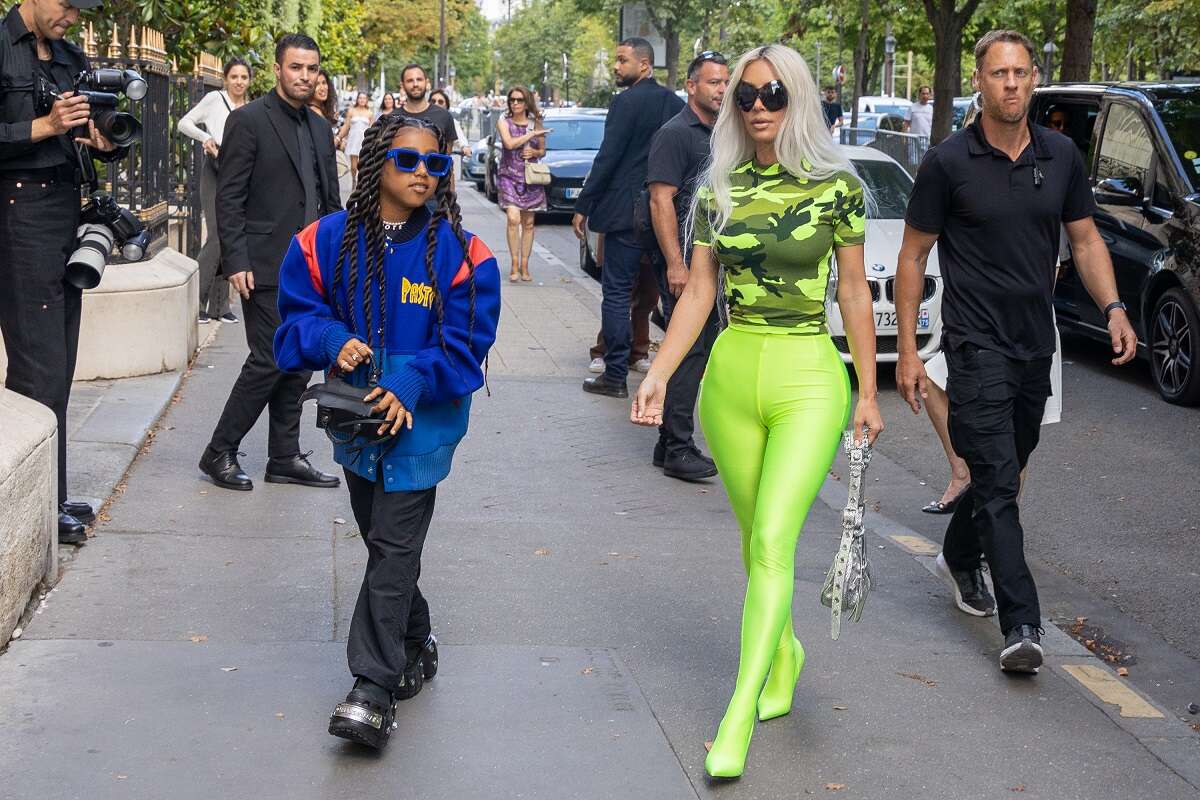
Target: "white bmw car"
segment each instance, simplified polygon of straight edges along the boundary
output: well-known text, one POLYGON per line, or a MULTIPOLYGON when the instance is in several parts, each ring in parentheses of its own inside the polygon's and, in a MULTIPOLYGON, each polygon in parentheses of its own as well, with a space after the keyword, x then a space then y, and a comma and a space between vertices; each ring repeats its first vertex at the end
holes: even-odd
MULTIPOLYGON (((898 358, 896 342, 897 324, 894 299, 895 271, 904 228, 904 214, 914 181, 898 162, 877 150, 859 146, 842 146, 867 187, 872 191, 876 207, 866 223, 865 263, 867 280, 871 289, 876 330, 877 361, 894 363, 898 358)), ((929 256, 917 324, 918 353, 923 362, 935 355, 941 347, 942 328, 940 314, 940 304, 943 291, 935 247, 929 256)), ((831 268, 830 289, 826 300, 828 324, 832 338, 844 361, 851 362, 850 350, 836 298, 836 260, 831 268)))

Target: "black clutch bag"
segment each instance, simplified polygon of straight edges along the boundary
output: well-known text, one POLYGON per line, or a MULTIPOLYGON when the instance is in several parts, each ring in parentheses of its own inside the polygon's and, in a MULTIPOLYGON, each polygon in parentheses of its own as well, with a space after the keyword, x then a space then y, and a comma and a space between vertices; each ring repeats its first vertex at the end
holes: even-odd
POLYGON ((327 377, 326 382, 310 386, 300 397, 301 404, 314 399, 317 404, 316 427, 325 431, 327 436, 337 444, 346 444, 355 439, 362 437, 361 446, 368 446, 385 442, 392 438, 391 433, 377 434, 378 426, 386 421, 383 414, 371 411, 375 401, 369 402, 362 400, 375 386, 355 387, 339 377, 327 377))

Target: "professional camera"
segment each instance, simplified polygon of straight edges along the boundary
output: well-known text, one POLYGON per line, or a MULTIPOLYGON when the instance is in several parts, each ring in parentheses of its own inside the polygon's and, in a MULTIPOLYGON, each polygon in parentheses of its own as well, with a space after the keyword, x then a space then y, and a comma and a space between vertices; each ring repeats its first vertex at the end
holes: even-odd
POLYGON ((150 242, 150 235, 141 221, 130 211, 119 206, 110 194, 93 193, 81 211, 81 224, 77 230, 78 246, 67 261, 66 280, 78 289, 91 289, 99 284, 114 243, 121 248, 121 256, 128 261, 137 261, 142 259, 150 242))
MULTIPOLYGON (((141 122, 130 113, 117 111, 121 93, 134 102, 143 99, 147 94, 148 84, 135 70, 103 68, 83 71, 74 80, 74 92, 86 96, 91 109, 91 119, 100 133, 117 147, 125 147, 141 139, 141 122)), ((46 114, 60 96, 53 85, 41 77, 36 103, 39 114, 46 114)), ((88 132, 84 129, 75 134, 86 138, 88 132)))

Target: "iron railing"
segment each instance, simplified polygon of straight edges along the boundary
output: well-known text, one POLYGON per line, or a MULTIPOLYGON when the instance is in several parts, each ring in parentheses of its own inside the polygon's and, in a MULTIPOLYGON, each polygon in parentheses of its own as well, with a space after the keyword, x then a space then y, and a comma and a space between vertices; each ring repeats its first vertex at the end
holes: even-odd
POLYGON ((136 214, 149 229, 156 249, 164 241, 190 257, 196 257, 202 242, 203 219, 198 180, 204 163, 201 145, 177 134, 178 120, 208 92, 221 87, 220 61, 207 54, 199 54, 193 74, 179 73, 168 60, 162 35, 148 29, 130 30, 127 45, 122 45, 115 31, 107 45, 98 43, 90 27, 84 34, 84 48, 94 66, 137 70, 147 82, 147 96, 139 102, 122 101, 124 106, 142 122, 142 137, 122 160, 97 165, 97 189, 111 193, 116 201, 136 214))

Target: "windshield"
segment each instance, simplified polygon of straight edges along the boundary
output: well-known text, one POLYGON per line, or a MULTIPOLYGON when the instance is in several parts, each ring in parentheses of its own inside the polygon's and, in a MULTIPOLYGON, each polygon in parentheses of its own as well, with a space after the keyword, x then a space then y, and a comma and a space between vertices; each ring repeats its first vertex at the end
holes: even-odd
POLYGON ((1183 164, 1184 170, 1194 191, 1200 191, 1200 96, 1178 96, 1161 100, 1155 104, 1171 142, 1183 164))
POLYGON ((892 114, 903 117, 907 119, 910 110, 909 106, 898 104, 877 103, 872 103, 872 111, 876 113, 885 114, 892 114))
POLYGON ((544 123, 546 128, 550 128, 553 132, 546 137, 547 150, 599 150, 604 134, 604 118, 598 117, 594 119, 546 119, 544 123))
POLYGON ((913 183, 911 178, 898 164, 888 161, 864 160, 851 160, 865 186, 872 193, 876 211, 869 216, 874 219, 903 219, 913 183))

